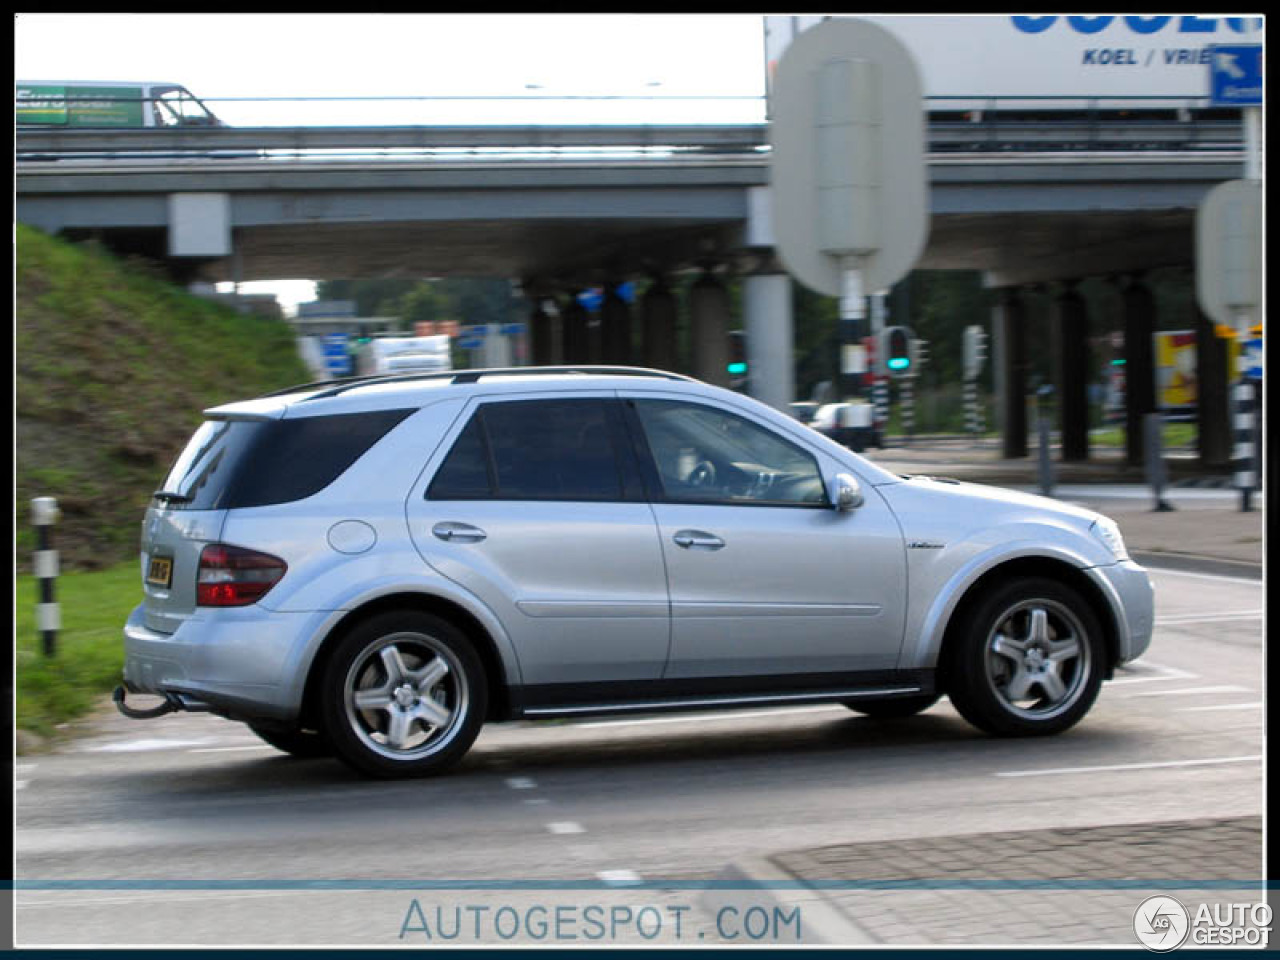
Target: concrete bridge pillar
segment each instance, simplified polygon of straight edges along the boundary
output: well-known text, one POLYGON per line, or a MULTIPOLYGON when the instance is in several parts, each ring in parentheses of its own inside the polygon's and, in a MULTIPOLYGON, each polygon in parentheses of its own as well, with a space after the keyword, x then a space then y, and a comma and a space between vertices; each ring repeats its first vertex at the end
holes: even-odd
POLYGON ((625 366, 633 363, 632 328, 630 308, 618 293, 619 282, 606 282, 600 313, 602 352, 602 363, 625 366))
POLYGON ((564 363, 572 365, 590 363, 589 311, 578 301, 576 294, 570 294, 561 312, 562 341, 563 345, 562 354, 564 363))
POLYGON ((729 387, 728 362, 728 333, 731 312, 728 294, 724 284, 707 269, 692 286, 689 296, 691 319, 691 345, 693 376, 705 382, 724 387, 729 387))
POLYGON ((1001 288, 994 311, 992 327, 995 337, 994 359, 1001 418, 1002 440, 1002 457, 1010 460, 1028 456, 1026 402, 1027 373, 1026 342, 1026 324, 1029 316, 1025 303, 1015 288, 1001 288))
POLYGON ((535 300, 530 317, 529 326, 530 363, 535 366, 554 365, 555 342, 553 317, 547 308, 546 301, 540 298, 535 300))
POLYGON ((790 276, 784 273, 751 274, 743 280, 743 307, 749 377, 748 392, 754 398, 783 412, 788 412, 795 393, 793 320, 790 276))
POLYGON ((1126 460, 1129 465, 1140 466, 1145 460, 1144 415, 1156 411, 1153 336, 1155 328, 1156 310, 1154 295, 1139 275, 1131 275, 1123 282, 1125 407, 1126 460))
POLYGON ((1197 406, 1198 444, 1201 463, 1207 466, 1221 467, 1230 463, 1232 451, 1232 432, 1230 427, 1229 380, 1226 341, 1216 335, 1214 322, 1200 310, 1197 302, 1193 309, 1195 320, 1197 368, 1197 406))
POLYGON ((676 300, 663 275, 657 275, 641 300, 642 336, 642 353, 644 366, 673 372, 677 364, 676 335, 677 305, 676 300))
POLYGON ((1089 457, 1088 412, 1088 314, 1085 299, 1069 284, 1063 287, 1056 299, 1053 334, 1054 352, 1054 375, 1058 404, 1058 414, 1062 461, 1085 461, 1089 457))

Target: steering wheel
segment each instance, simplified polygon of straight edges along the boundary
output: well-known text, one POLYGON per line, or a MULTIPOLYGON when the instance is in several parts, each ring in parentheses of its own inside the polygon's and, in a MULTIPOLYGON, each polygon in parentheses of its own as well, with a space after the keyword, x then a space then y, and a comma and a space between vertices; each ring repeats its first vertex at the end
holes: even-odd
POLYGON ((696 487, 710 487, 716 483, 716 468, 710 460, 703 460, 697 463, 686 479, 687 484, 696 487))

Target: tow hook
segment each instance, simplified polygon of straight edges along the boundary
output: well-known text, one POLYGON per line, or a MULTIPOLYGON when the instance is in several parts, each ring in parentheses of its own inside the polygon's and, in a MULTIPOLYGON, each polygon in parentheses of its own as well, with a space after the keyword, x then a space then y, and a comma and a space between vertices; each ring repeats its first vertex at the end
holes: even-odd
POLYGON ((132 719, 154 719, 182 709, 181 704, 170 695, 166 695, 165 701, 155 707, 147 709, 139 709, 128 706, 125 701, 126 693, 124 686, 116 686, 112 696, 119 712, 132 719))

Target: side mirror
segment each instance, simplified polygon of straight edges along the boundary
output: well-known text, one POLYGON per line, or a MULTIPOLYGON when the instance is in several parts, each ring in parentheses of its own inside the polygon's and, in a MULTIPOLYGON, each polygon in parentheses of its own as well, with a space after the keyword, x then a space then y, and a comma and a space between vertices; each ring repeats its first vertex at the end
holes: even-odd
POLYGON ((828 479, 827 484, 827 491, 828 499, 833 508, 840 512, 848 512, 860 507, 864 502, 864 498, 857 480, 849 473, 838 473, 828 479))

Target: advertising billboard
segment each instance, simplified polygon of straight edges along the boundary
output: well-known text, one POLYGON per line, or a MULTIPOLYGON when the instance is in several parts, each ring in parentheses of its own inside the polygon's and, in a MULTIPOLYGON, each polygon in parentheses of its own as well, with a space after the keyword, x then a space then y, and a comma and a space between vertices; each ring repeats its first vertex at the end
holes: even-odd
MULTIPOLYGON (((1152 106, 1139 98, 1184 98, 1199 107, 1208 95, 1213 47, 1225 44, 1263 44, 1263 18, 1177 15, 1091 16, 1037 15, 862 15, 858 17, 889 29, 912 52, 921 71, 925 98, 961 98, 954 102, 929 104, 931 110, 985 109, 989 98, 1069 98, 1060 102, 1036 103, 1034 108, 1081 108, 1080 98, 1136 98, 1128 107, 1152 106)), ((772 90, 772 73, 786 46, 800 32, 821 22, 823 16, 766 16, 765 47, 768 90, 772 90)), ((1012 109, 1031 109, 1033 104, 1021 104, 1012 109)))

